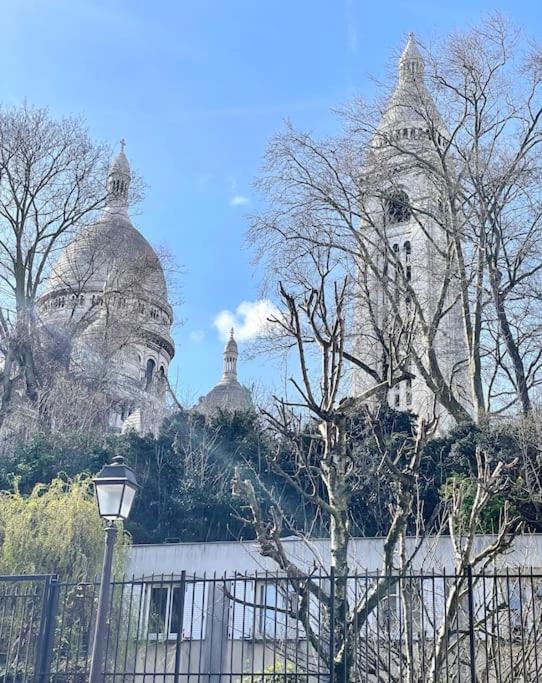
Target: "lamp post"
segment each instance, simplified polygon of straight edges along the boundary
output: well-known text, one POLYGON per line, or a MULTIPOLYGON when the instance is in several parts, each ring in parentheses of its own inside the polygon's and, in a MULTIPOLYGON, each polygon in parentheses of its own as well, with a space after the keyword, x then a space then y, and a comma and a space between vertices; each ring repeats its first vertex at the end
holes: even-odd
POLYGON ((127 520, 137 491, 139 487, 133 470, 125 464, 122 456, 116 456, 110 464, 104 466, 94 479, 95 491, 100 516, 105 520, 105 547, 93 644, 89 683, 102 683, 104 670, 104 646, 106 637, 107 621, 107 613, 110 593, 113 552, 117 533, 115 522, 127 520))

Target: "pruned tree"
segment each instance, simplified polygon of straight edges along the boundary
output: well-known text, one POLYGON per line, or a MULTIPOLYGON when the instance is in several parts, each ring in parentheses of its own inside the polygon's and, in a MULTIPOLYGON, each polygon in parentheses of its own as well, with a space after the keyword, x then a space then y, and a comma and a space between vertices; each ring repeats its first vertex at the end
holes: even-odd
MULTIPOLYGON (((406 580, 426 535, 450 527, 456 551, 456 583, 447 593, 439 623, 434 624, 435 636, 423 662, 425 672, 430 662, 439 676, 465 640, 453 637, 449 624, 455 624, 464 605, 466 568, 482 568, 509 547, 518 523, 505 512, 495 539, 481 549, 472 543, 479 528, 480 516, 493 496, 510 485, 506 473, 513 463, 487 461, 484 453, 478 451, 474 503, 466 516, 461 490, 452 490, 432 519, 426 522, 421 513, 421 462, 426 441, 436 426, 421 419, 399 438, 389 438, 380 415, 367 408, 366 399, 381 388, 378 382, 365 396, 346 398, 342 384, 359 359, 346 349, 345 280, 333 281, 333 273, 324 272, 320 287, 308 290, 302 299, 281 288, 282 313, 271 320, 281 335, 291 339, 299 364, 299 378, 291 378, 297 399, 276 398, 274 411, 263 411, 277 444, 277 456, 287 443, 295 463, 285 467, 279 457, 271 458, 270 468, 327 522, 331 568, 326 585, 317 574, 329 570, 320 560, 314 570, 297 562, 281 539, 286 528, 310 545, 310 536, 302 530, 291 529, 279 499, 266 511, 252 480, 238 469, 233 484, 234 492, 245 501, 248 511, 245 521, 253 526, 262 556, 272 559, 286 578, 286 610, 290 619, 298 620, 317 660, 339 680, 358 680, 359 675, 375 681, 400 681, 398 671, 410 671, 408 681, 423 681, 420 658, 416 657, 416 636, 383 640, 378 614, 387 613, 390 596, 398 589, 402 595, 404 621, 419 625, 420 602, 412 597, 412 580, 406 580), (381 572, 360 586, 349 560, 350 534, 350 510, 354 493, 362 486, 378 485, 387 495, 389 521, 385 535, 381 572), (313 348, 318 348, 318 363, 311 358, 313 348), (413 545, 406 542, 409 532, 416 537, 413 545)), ((406 378, 399 362, 396 373, 384 381, 391 385, 406 378)))

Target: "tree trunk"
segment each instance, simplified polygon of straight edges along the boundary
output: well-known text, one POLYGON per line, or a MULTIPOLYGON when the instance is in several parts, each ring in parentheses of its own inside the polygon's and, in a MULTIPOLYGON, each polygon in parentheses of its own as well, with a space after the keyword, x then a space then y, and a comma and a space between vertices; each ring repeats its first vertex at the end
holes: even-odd
POLYGON ((526 380, 523 362, 513 336, 505 309, 505 298, 502 294, 500 286, 501 275, 496 268, 490 264, 490 277, 491 289, 500 330, 504 338, 506 347, 511 359, 514 373, 516 391, 524 417, 529 414, 532 408, 526 380))

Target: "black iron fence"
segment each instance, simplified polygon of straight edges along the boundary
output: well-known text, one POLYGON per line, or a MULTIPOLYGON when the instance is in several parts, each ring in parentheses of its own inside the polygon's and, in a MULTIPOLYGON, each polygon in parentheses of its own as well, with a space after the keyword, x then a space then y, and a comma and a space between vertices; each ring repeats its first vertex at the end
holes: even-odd
MULTIPOLYGON (((345 577, 327 573, 287 577, 268 572, 224 577, 181 574, 116 580, 112 586, 107 632, 105 681, 181 683, 204 682, 332 683, 523 682, 542 681, 542 574, 533 570, 479 574, 468 572, 396 575, 362 572, 345 577)), ((0 577, 0 682, 54 681, 76 683, 87 681, 98 586, 94 583, 66 584, 48 576, 0 577)))

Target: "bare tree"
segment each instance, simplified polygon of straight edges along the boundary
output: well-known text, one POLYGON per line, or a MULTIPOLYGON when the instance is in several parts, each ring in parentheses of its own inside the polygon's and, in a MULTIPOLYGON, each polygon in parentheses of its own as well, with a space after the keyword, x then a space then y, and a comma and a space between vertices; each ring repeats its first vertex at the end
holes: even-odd
POLYGON ((104 206, 106 191, 103 182, 107 149, 91 141, 81 120, 75 119, 53 120, 45 110, 34 109, 26 106, 0 112, 0 281, 2 285, 3 302, 0 308, 0 342, 3 359, 0 422, 4 420, 11 403, 15 384, 19 379, 23 384, 27 397, 33 403, 37 402, 42 381, 41 370, 37 363, 36 344, 36 297, 57 250, 63 246, 75 227, 81 228, 94 218, 96 210, 104 206))
MULTIPOLYGON (((272 559, 288 579, 297 600, 290 600, 289 616, 300 621, 316 656, 333 670, 338 679, 355 680, 356 672, 381 670, 382 676, 373 680, 397 680, 377 642, 371 644, 363 634, 375 627, 374 614, 383 608, 401 577, 408 575, 426 534, 448 529, 455 547, 457 580, 448 594, 441 621, 435 625, 435 646, 431 653, 434 670, 440 673, 447 655, 459 646, 448 630, 463 606, 467 566, 483 568, 509 546, 518 522, 504 512, 497 537, 482 548, 473 548, 480 517, 494 495, 506 489, 509 482, 506 474, 515 463, 490 462, 481 450, 477 455, 474 502, 467 514, 463 489, 450 489, 444 505, 426 525, 422 516, 421 463, 425 443, 435 426, 421 420, 398 443, 385 434, 379 414, 374 414, 365 406, 368 395, 346 399, 341 388, 351 366, 361 362, 346 349, 345 280, 333 281, 331 273, 324 271, 320 288, 307 291, 303 300, 281 288, 282 312, 271 321, 296 348, 300 379, 291 378, 298 397, 293 400, 275 398, 275 410, 263 412, 277 443, 277 455, 269 464, 272 470, 327 522, 332 572, 329 586, 324 588, 305 566, 296 563, 282 541, 283 530, 293 531, 278 499, 267 514, 253 483, 238 471, 234 480, 234 492, 245 500, 249 511, 245 521, 253 526, 262 555, 272 559), (363 485, 377 486, 385 491, 390 518, 385 533, 382 573, 355 596, 350 581, 353 569, 349 564, 350 510, 354 493, 363 485), (286 466, 279 456, 285 447, 291 451, 294 463, 286 466), (407 533, 416 536, 415 546, 407 546, 407 533), (318 348, 318 365, 311 358, 311 348, 318 348), (333 633, 333 657, 330 656, 330 634, 333 633), (314 611, 321 615, 316 621, 314 611)), ((411 681, 420 680, 420 664, 413 651, 413 639, 394 644, 394 662, 406 662, 412 671, 411 681)), ((410 624, 419 619, 411 594, 402 594, 410 624)), ((405 375, 398 362, 395 374, 384 382, 404 381, 405 375)), ((293 530, 310 545, 310 531, 293 530)), ((373 392, 381 390, 380 378, 375 378, 373 392)))
POLYGON ((530 411, 540 378, 539 240, 540 210, 541 71, 539 50, 528 50, 501 18, 495 16, 478 28, 451 37, 426 55, 412 42, 401 59, 398 83, 386 104, 357 102, 346 108, 343 132, 323 141, 290 126, 271 141, 259 185, 267 202, 265 210, 254 219, 249 238, 268 267, 269 277, 291 282, 310 270, 313 250, 328 250, 351 279, 350 301, 362 313, 349 321, 349 345, 366 349, 364 360, 371 369, 388 364, 386 345, 398 329, 410 328, 409 344, 400 343, 417 379, 456 422, 485 422, 490 414, 505 413, 517 407, 524 413, 530 411), (398 249, 398 225, 407 225, 413 241, 398 249))

